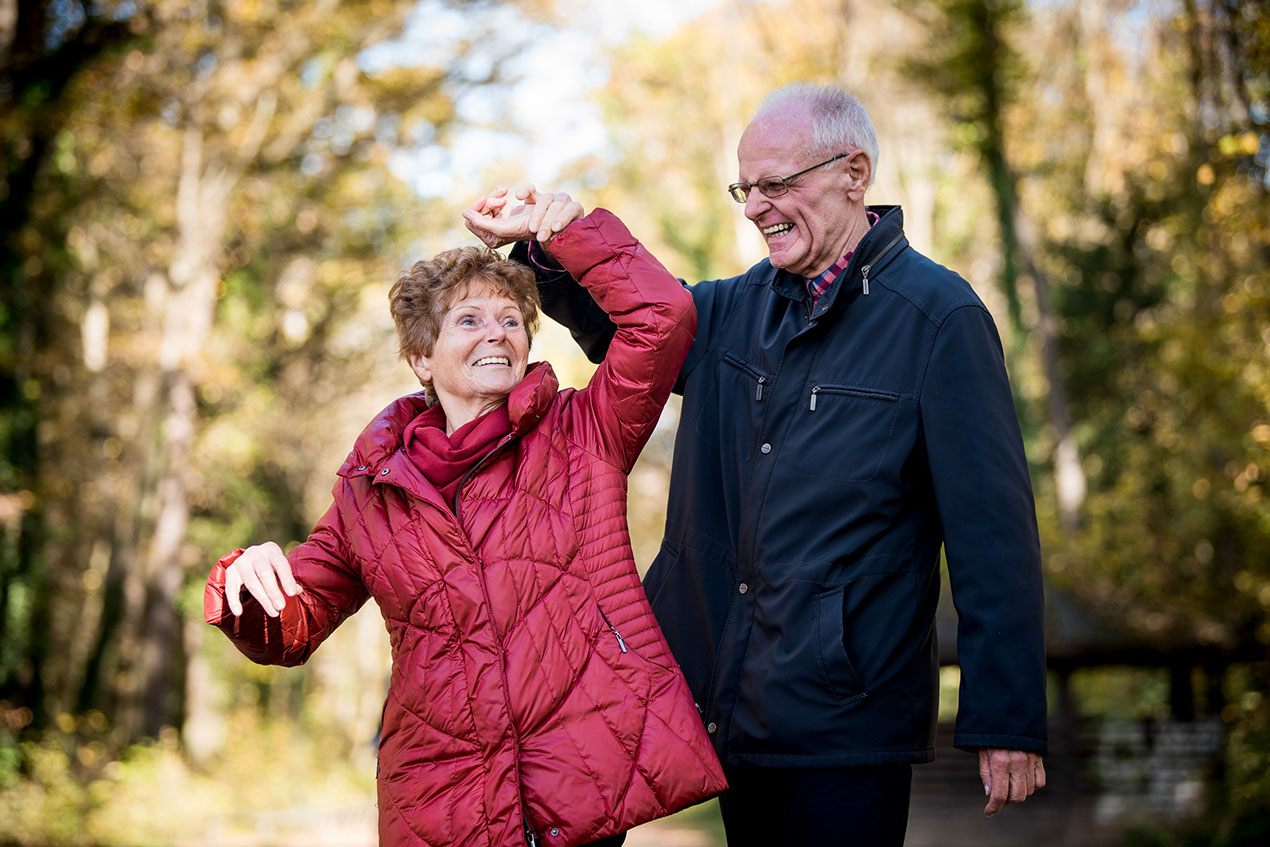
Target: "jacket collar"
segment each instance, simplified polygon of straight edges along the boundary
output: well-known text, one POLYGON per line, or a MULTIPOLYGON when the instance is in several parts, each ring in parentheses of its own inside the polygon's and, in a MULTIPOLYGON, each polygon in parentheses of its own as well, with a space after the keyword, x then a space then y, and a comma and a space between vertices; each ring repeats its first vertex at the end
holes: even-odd
MULTIPOLYGON (((823 315, 834 303, 846 280, 859 275, 859 269, 866 265, 873 266, 893 252, 896 245, 904 240, 902 208, 896 205, 867 206, 868 210, 878 215, 879 219, 869 230, 858 244, 846 269, 818 299, 813 318, 823 315)), ((808 297, 805 280, 802 276, 778 269, 772 284, 773 290, 778 294, 800 302, 806 302, 808 297)))
MULTIPOLYGON (((403 447, 405 427, 428 407, 424 391, 397 398, 373 419, 358 437, 352 450, 337 473, 344 477, 379 473, 379 468, 403 447)), ((550 365, 544 361, 530 364, 524 378, 512 390, 508 399, 508 408, 513 437, 519 437, 534 427, 545 413, 558 393, 559 383, 550 365)))

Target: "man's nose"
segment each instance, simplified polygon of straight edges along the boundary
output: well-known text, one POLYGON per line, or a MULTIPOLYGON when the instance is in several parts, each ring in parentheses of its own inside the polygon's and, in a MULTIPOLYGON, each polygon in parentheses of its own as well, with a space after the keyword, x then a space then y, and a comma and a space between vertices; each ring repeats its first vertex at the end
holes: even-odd
POLYGON ((747 196, 745 204, 745 216, 751 220, 757 220, 758 216, 764 211, 768 204, 767 200, 757 187, 752 187, 747 196))

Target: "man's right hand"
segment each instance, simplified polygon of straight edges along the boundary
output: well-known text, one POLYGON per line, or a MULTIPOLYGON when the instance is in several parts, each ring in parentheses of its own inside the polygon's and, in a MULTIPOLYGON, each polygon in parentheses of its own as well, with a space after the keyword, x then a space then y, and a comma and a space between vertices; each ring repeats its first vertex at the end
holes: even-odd
POLYGON ((462 213, 468 229, 489 247, 496 248, 519 241, 535 239, 546 247, 552 239, 570 223, 584 215, 583 207, 566 193, 539 192, 530 184, 516 190, 515 198, 522 202, 513 208, 508 208, 508 189, 500 187, 479 198, 462 213))
POLYGON ((226 568, 224 583, 225 595, 231 612, 236 616, 242 615, 243 608, 240 592, 245 587, 269 616, 277 617, 285 605, 287 596, 296 596, 304 591, 293 577, 288 559, 276 542, 267 542, 246 549, 237 559, 226 568))
POLYGON ((1046 775, 1042 757, 1035 752, 995 748, 979 748, 979 768, 981 781, 989 798, 983 813, 989 817, 997 814, 1004 805, 1023 802, 1037 790, 1046 786, 1046 775))

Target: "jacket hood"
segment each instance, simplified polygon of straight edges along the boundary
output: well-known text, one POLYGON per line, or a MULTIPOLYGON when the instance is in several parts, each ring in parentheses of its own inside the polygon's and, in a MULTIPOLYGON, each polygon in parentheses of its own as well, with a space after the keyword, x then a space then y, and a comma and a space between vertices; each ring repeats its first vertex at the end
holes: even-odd
MULTIPOLYGON (((391 403, 370 422, 358 437, 353 448, 338 472, 339 476, 346 477, 364 469, 377 467, 401 448, 404 442, 404 430, 411 421, 429 407, 423 390, 399 398, 391 403)), ((559 382, 548 362, 535 362, 528 367, 525 377, 511 391, 508 398, 508 408, 514 436, 522 435, 536 425, 558 392, 559 382)))

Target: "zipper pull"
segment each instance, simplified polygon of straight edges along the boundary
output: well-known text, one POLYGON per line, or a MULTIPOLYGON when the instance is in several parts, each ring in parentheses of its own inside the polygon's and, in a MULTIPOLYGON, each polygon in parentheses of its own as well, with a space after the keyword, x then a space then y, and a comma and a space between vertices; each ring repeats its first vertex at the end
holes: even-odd
POLYGON ((868 275, 872 265, 864 265, 862 268, 862 277, 863 281, 862 288, 862 293, 867 296, 869 293, 868 275))
POLYGON ((767 380, 765 376, 760 376, 757 380, 756 402, 762 402, 763 387, 767 380))
POLYGON ((627 653, 628 649, 622 637, 615 627, 609 624, 609 627, 616 637, 618 643, 622 653, 627 653))
POLYGON ((524 823, 525 840, 527 847, 538 847, 538 841, 536 836, 530 827, 527 819, 524 823))
POLYGON ((816 386, 812 389, 810 401, 810 406, 809 410, 814 412, 816 408, 817 393, 820 387, 816 386))

